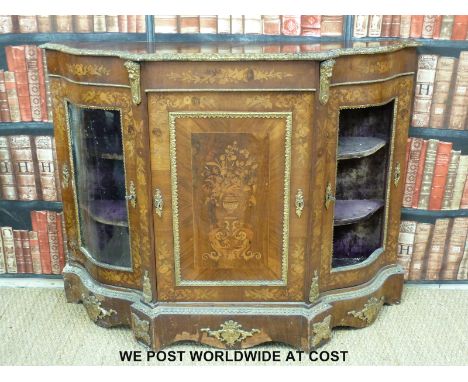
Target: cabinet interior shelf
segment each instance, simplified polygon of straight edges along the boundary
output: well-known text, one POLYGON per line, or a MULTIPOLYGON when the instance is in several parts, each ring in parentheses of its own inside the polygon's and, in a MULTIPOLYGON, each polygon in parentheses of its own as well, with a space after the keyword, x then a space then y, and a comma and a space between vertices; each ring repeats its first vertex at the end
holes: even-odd
POLYGON ((82 205, 83 209, 87 211, 91 218, 100 223, 104 224, 117 226, 128 227, 126 200, 105 200, 95 201, 97 200, 90 202, 88 206, 82 205))
POLYGON ((374 137, 340 137, 338 145, 338 159, 341 160, 345 159, 362 158, 373 154, 386 145, 386 141, 382 139, 374 137))
POLYGON ((102 153, 98 155, 100 159, 115 160, 123 160, 123 156, 122 154, 108 153, 102 153))
POLYGON ((385 205, 383 200, 337 200, 335 203, 334 226, 339 226, 351 224, 364 220, 371 216, 381 208, 385 205))

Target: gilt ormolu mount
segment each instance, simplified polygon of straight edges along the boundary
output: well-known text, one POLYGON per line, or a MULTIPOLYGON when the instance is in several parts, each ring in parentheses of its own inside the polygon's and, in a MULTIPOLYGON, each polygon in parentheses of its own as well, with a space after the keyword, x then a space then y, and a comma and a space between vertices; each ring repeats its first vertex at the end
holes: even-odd
POLYGON ((396 260, 404 162, 416 59, 412 43, 386 42, 337 49, 336 45, 248 45, 241 47, 164 44, 98 45, 82 44, 46 45, 53 104, 58 159, 62 175, 63 201, 70 252, 64 274, 68 301, 83 302, 92 320, 102 326, 129 325, 137 340, 157 350, 179 340, 192 340, 222 348, 245 348, 269 341, 280 341, 306 350, 316 347, 331 339, 333 326, 363 327, 373 323, 383 305, 399 302, 404 278, 396 260))

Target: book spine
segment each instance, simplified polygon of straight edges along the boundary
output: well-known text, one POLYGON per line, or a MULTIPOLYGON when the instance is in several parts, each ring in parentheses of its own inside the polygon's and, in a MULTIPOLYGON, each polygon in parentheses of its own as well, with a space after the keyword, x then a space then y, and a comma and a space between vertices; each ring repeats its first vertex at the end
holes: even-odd
POLYGON ((428 141, 423 139, 420 156, 416 173, 414 188, 412 199, 412 203, 411 208, 418 208, 419 199, 421 190, 425 163, 428 141))
POLYGON ((127 16, 125 15, 118 15, 118 31, 121 33, 127 33, 128 31, 128 23, 127 16))
POLYGON ((462 259, 459 268, 457 276, 457 280, 468 280, 468 239, 465 244, 465 247, 462 259))
POLYGON ((40 106, 41 112, 41 116, 43 121, 48 121, 47 101, 47 97, 45 79, 44 63, 43 52, 41 48, 37 48, 37 62, 38 68, 39 88, 40 106))
POLYGON ((218 15, 217 18, 217 33, 220 34, 230 34, 231 32, 231 26, 230 15, 218 15))
POLYGON ((428 210, 440 210, 442 206, 443 197, 447 178, 449 165, 451 157, 451 152, 453 144, 449 142, 439 142, 437 150, 436 159, 433 173, 433 177, 430 196, 428 210))
POLYGON ((200 31, 199 20, 198 16, 190 15, 183 15, 179 16, 179 25, 180 29, 179 33, 199 33, 200 31))
POLYGON ((11 156, 17 185, 18 199, 21 200, 37 200, 38 198, 36 187, 35 175, 33 158, 31 141, 30 136, 24 135, 18 135, 16 136, 10 136, 9 140, 11 156))
POLYGON ((288 15, 285 15, 281 16, 281 31, 283 35, 296 36, 300 35, 301 31, 301 18, 300 16, 288 15))
POLYGON ((410 37, 413 38, 421 38, 422 34, 423 24, 424 20, 424 16, 422 15, 412 15, 411 18, 410 33, 410 37))
POLYGON ((52 274, 59 274, 61 273, 59 257, 59 248, 57 228, 57 213, 53 211, 46 211, 47 221, 47 228, 49 243, 51 263, 52 270, 52 274))
POLYGON ((421 185, 421 190, 419 195, 418 208, 421 209, 427 209, 429 205, 429 199, 431 191, 433 174, 436 158, 438 144, 439 140, 429 139, 428 141, 425 161, 423 175, 421 185))
POLYGON ((301 18, 301 35, 306 36, 311 36, 320 37, 321 33, 321 15, 302 15, 301 18))
POLYGON ((459 209, 459 208, 463 194, 464 185, 468 174, 468 155, 461 155, 460 158, 457 173, 455 180, 453 189, 453 193, 451 202, 450 207, 451 210, 455 210, 459 209))
POLYGON ((52 274, 49 240, 47 226, 47 211, 31 211, 31 219, 33 231, 36 231, 38 235, 39 245, 41 257, 41 263, 42 273, 47 274, 52 274))
POLYGON ((247 34, 262 34, 262 20, 260 15, 247 15, 245 16, 244 17, 244 33, 247 34))
POLYGON ((56 31, 59 33, 72 33, 73 31, 73 19, 71 15, 55 15, 55 19, 56 31))
POLYGON ((38 29, 37 20, 35 15, 19 15, 18 17, 19 31, 21 33, 37 33, 38 29))
POLYGON ((390 37, 392 20, 392 15, 383 15, 382 20, 381 37, 390 37))
POLYGON ((200 33, 215 34, 217 33, 217 16, 215 15, 200 15, 199 17, 199 21, 200 33))
POLYGON ((25 273, 33 273, 33 265, 31 253, 30 249, 30 245, 28 231, 26 230, 19 230, 22 244, 22 248, 24 261, 24 265, 25 273))
POLYGON ((403 199, 403 207, 408 207, 409 209, 412 205, 412 203, 417 172, 421 154, 421 150, 423 142, 423 138, 412 138, 411 140, 410 155, 408 164, 408 168, 406 174, 406 178, 404 194, 403 199))
POLYGON ((13 28, 13 23, 12 16, 8 15, 1 15, 0 18, 0 34, 13 33, 14 29, 13 28))
POLYGON ((53 157, 54 173, 55 183, 56 189, 57 201, 62 201, 61 184, 59 172, 58 167, 57 155, 56 148, 55 138, 52 138, 52 153, 53 157))
POLYGON ((7 136, 0 136, 0 184, 1 190, 0 194, 3 200, 17 200, 18 198, 16 188, 16 184, 12 160, 10 150, 9 140, 7 136))
POLYGON ((468 51, 461 51, 459 59, 455 79, 455 83, 451 103, 450 118, 449 116, 448 128, 451 129, 463 130, 464 128, 467 114, 468 94, 468 51))
POLYGON ((454 16, 452 15, 443 15, 442 18, 440 36, 439 38, 442 40, 449 40, 451 39, 452 31, 454 20, 454 16))
POLYGON ((279 15, 264 15, 263 17, 262 15, 263 27, 263 34, 268 35, 280 35, 281 33, 281 19, 279 15))
POLYGON ((457 59, 452 57, 439 57, 437 64, 431 108, 429 126, 433 128, 445 128, 446 113, 448 105, 448 101, 456 63, 457 63, 457 59))
POLYGON ((411 258, 413 253, 413 244, 414 246, 416 227, 417 223, 414 221, 402 221, 400 225, 400 230, 398 242, 399 242, 399 246, 398 261, 404 270, 405 274, 405 279, 409 278, 408 277, 409 271, 409 267, 411 262, 411 258))
POLYGON ((355 15, 354 18, 354 23, 353 36, 356 38, 362 38, 367 36, 368 34, 368 29, 369 17, 371 16, 365 15, 355 15))
POLYGON ((146 33, 146 24, 145 15, 136 15, 136 33, 146 33))
POLYGON ((136 33, 136 15, 127 15, 127 32, 130 33, 136 33))
POLYGON ((468 177, 465 181, 462 198, 461 201, 460 205, 460 209, 468 209, 468 177))
POLYGON ((411 15, 403 15, 401 16, 400 27, 400 37, 403 38, 409 38, 410 34, 411 22, 411 15))
POLYGON ((446 243, 451 219, 437 219, 435 223, 434 230, 427 260, 426 266, 425 279, 430 280, 434 280, 438 279, 439 275, 442 265, 443 258, 445 251, 446 243))
POLYGON ((244 32, 244 16, 240 15, 231 15, 231 34, 243 34, 244 32))
POLYGON ((414 243, 413 248, 413 254, 411 260, 408 280, 418 280, 422 279, 424 272, 424 265, 425 259, 428 253, 429 244, 431 241, 431 236, 434 225, 427 223, 422 223, 418 222, 416 228, 414 243))
POLYGON ((10 122, 21 122, 21 116, 19 102, 16 85, 15 73, 10 71, 4 71, 5 82, 5 86, 8 102, 8 106, 10 114, 10 122))
POLYGON ((442 16, 440 15, 436 15, 438 16, 435 16, 432 39, 440 39, 440 36, 442 24, 442 16))
POLYGON ((74 29, 75 33, 92 33, 93 31, 93 17, 90 15, 73 15, 73 19, 74 29))
POLYGON ((436 16, 434 15, 425 15, 423 18, 423 23, 421 36, 422 38, 431 39, 433 38, 434 31, 434 27, 436 16))
POLYGON ((1 234, 0 235, 0 274, 5 274, 7 271, 6 267, 6 263, 4 251, 3 246, 3 242, 1 234))
POLYGON ((94 15, 93 18, 93 31, 96 33, 100 33, 105 32, 107 31, 106 24, 106 19, 105 15, 94 15))
POLYGON ((64 239, 63 236, 63 214, 61 211, 60 213, 56 213, 56 228, 57 232, 58 252, 58 257, 60 273, 62 273, 65 265, 64 239))
POLYGON ((178 19, 176 15, 155 15, 154 17, 153 15, 154 21, 154 32, 157 33, 177 33, 178 31, 178 19))
POLYGON ((55 181, 55 164, 53 154, 53 145, 51 136, 35 136, 34 139, 36 150, 36 158, 38 166, 43 200, 50 201, 57 201, 57 189, 55 181))
POLYGON ((33 45, 25 45, 25 55, 27 71, 29 91, 29 97, 30 101, 31 109, 32 120, 37 122, 42 121, 41 107, 40 90, 38 67, 37 47, 33 45))
POLYGON ((53 120, 52 103, 52 95, 50 87, 50 83, 49 78, 47 74, 47 67, 46 54, 42 54, 44 72, 45 82, 44 81, 46 96, 46 107, 47 111, 46 120, 51 121, 53 120))
POLYGON ((0 121, 5 122, 11 122, 9 105, 8 104, 8 97, 5 83, 5 79, 4 70, 0 70, 0 121))
POLYGON ((412 120, 412 125, 416 127, 429 127, 430 114, 433 91, 437 63, 438 59, 438 55, 431 55, 421 54, 418 59, 418 69, 416 79, 415 93, 412 120))
POLYGON ((106 28, 107 32, 119 32, 118 20, 118 16, 114 15, 107 15, 105 16, 106 28))
POLYGON ((453 196, 454 187, 460 159, 461 151, 454 150, 452 153, 448 169, 447 179, 443 198, 442 205, 442 210, 449 210, 451 205, 451 201, 453 196))
POLYGON ((455 15, 453 25, 451 39, 454 40, 465 40, 466 38, 467 33, 468 29, 468 16, 464 15, 455 15))
POLYGON ((443 261, 442 269, 440 273, 440 279, 447 280, 456 280, 460 264, 462 260, 465 246, 467 241, 468 227, 468 218, 463 217, 453 219, 453 225, 450 236, 448 240, 448 246, 446 254, 443 261))
POLYGON ((37 18, 38 32, 41 33, 49 33, 53 32, 53 27, 52 16, 48 15, 37 15, 36 18, 37 18))
POLYGON ((344 16, 339 16, 323 15, 321 22, 321 36, 333 37, 337 37, 342 36, 343 32, 343 26, 344 16))
POLYGON ((392 15, 391 27, 390 32, 390 37, 400 37, 401 15, 392 15))
POLYGON ((13 231, 11 227, 0 227, 1 234, 3 243, 3 250, 5 258, 6 263, 6 267, 7 273, 18 273, 18 268, 17 268, 15 248, 13 231))
POLYGON ((17 269, 17 273, 26 273, 26 268, 24 258, 22 245, 21 234, 19 230, 13 230, 13 234, 15 253, 17 269))
POLYGON ((40 255, 40 250, 38 236, 37 232, 33 231, 29 231, 28 234, 29 238, 30 250, 32 261, 32 265, 33 273, 36 274, 42 274, 41 260, 40 255))

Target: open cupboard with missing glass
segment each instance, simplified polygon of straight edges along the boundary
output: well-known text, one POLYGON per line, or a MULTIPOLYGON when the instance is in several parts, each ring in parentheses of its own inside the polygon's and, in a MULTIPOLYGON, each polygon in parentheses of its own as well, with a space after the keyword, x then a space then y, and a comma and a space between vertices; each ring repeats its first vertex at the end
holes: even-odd
POLYGON ((363 327, 373 322, 383 304, 399 302, 404 277, 396 259, 405 154, 416 64, 415 44, 404 42, 384 42, 367 46, 305 45, 277 51, 274 44, 248 46, 244 54, 223 44, 222 53, 198 53, 201 44, 133 44, 114 46, 84 44, 45 45, 53 99, 55 135, 70 253, 64 276, 68 301, 83 303, 91 319, 101 326, 130 325, 137 340, 158 349, 180 340, 192 340, 223 348, 244 348, 270 341, 281 341, 303 349, 314 348, 330 339, 333 326, 363 327))

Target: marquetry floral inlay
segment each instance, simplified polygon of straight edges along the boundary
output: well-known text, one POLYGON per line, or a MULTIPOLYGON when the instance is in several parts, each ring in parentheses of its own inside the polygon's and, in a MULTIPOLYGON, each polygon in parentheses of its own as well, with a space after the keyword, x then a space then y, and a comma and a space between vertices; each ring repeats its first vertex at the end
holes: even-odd
POLYGON ((90 76, 107 76, 110 74, 110 70, 102 65, 84 64, 67 64, 67 69, 69 73, 79 77, 90 76))

